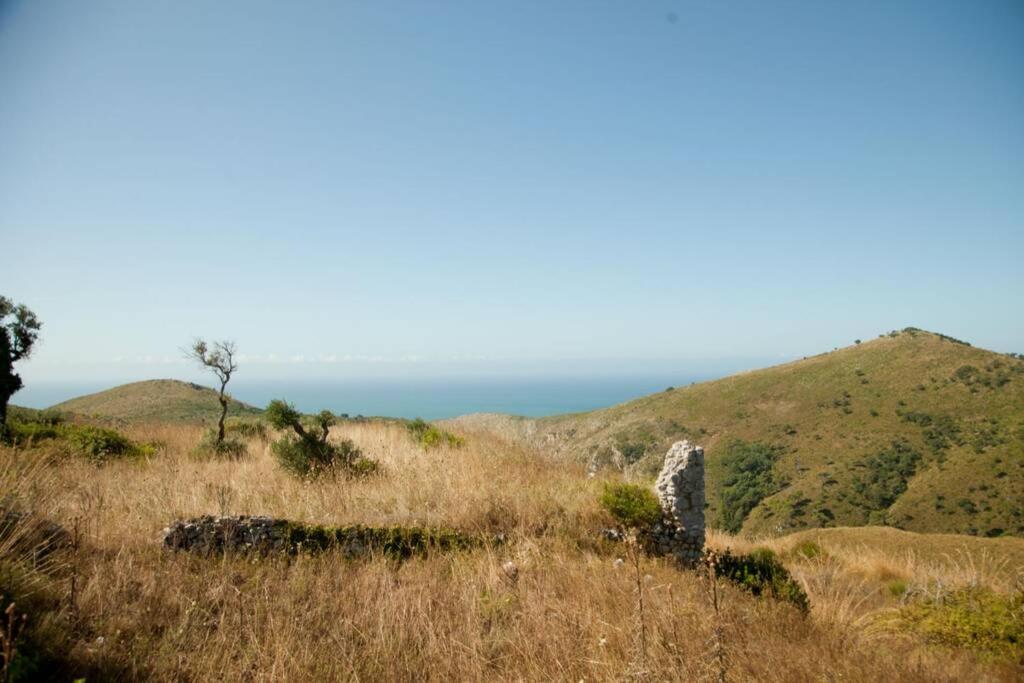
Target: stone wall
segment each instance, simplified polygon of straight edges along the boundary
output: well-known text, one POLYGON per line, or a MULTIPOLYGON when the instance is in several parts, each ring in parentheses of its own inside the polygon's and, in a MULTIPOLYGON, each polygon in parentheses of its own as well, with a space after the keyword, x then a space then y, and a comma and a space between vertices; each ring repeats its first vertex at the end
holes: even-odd
POLYGON ((663 466, 655 485, 655 491, 662 506, 665 518, 650 530, 645 541, 650 551, 662 555, 671 555, 685 565, 693 565, 702 557, 705 541, 705 476, 703 448, 686 441, 674 443, 667 454, 663 466))
POLYGON ((469 548, 482 544, 482 539, 473 538, 452 529, 396 526, 388 527, 372 527, 356 525, 334 527, 299 523, 263 516, 205 516, 174 522, 163 531, 163 543, 166 548, 208 555, 228 553, 289 554, 304 552, 336 551, 350 557, 359 557, 374 553, 401 558, 424 554, 431 551, 449 551, 469 548))

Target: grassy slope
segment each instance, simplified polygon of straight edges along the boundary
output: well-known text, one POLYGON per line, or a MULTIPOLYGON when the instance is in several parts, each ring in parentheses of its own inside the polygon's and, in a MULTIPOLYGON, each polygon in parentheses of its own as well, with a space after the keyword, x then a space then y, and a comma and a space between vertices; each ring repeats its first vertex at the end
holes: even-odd
MULTIPOLYGON (((169 422, 197 422, 214 419, 219 415, 220 408, 215 390, 206 387, 176 380, 164 379, 138 382, 123 385, 104 391, 72 399, 53 406, 53 410, 95 417, 132 422, 164 421, 169 422)), ((229 415, 259 414, 259 409, 233 400, 229 407, 229 415)))
POLYGON ((784 553, 788 549, 798 548, 805 541, 812 541, 831 556, 845 552, 861 557, 874 553, 896 558, 912 556, 918 564, 927 563, 946 568, 968 565, 977 571, 986 571, 1011 586, 1024 568, 1024 539, 1012 537, 980 538, 954 534, 922 534, 886 527, 842 527, 836 528, 805 530, 779 538, 772 543, 772 547, 784 553))
MULTIPOLYGON (((875 624, 900 605, 972 585, 1010 596, 1021 567, 1024 540, 923 536, 885 529, 830 529, 767 540, 806 588, 812 608, 808 616, 773 600, 758 600, 721 581, 716 592, 720 611, 712 608, 707 581, 662 559, 642 559, 646 656, 642 656, 634 572, 617 561, 622 547, 597 541, 597 530, 608 523, 597 503, 605 478, 587 476, 584 467, 484 434, 468 434, 464 447, 424 450, 400 424, 347 422, 332 429, 334 438, 349 438, 383 465, 379 477, 299 479, 282 472, 266 443, 250 439, 248 456, 239 460, 194 459, 193 450, 204 429, 191 423, 127 425, 128 436, 161 444, 154 458, 93 465, 81 458, 57 457, 49 441, 27 450, 0 445, 0 486, 7 504, 84 531, 75 553, 50 566, 0 551, 2 587, 28 617, 22 652, 47 647, 64 666, 52 679, 225 681, 280 680, 510 681, 515 680, 706 680, 720 677, 712 644, 722 644, 729 681, 1021 681, 1020 657, 993 662, 984 652, 931 647, 904 629, 875 624), (205 559, 161 550, 158 531, 175 518, 209 514, 265 514, 327 524, 429 524, 505 536, 501 545, 453 554, 439 553, 398 563, 383 556, 350 561, 342 553, 256 560, 243 556, 205 559), (824 552, 808 559, 799 543, 812 533, 824 552)), ((744 550, 762 543, 712 533, 711 546, 744 550)), ((21 680, 50 679, 43 671, 21 680)))
POLYGON ((774 470, 775 479, 787 484, 756 507, 743 524, 744 533, 779 534, 805 528, 886 524, 916 531, 1024 535, 1024 381, 1024 361, 951 341, 927 332, 915 331, 885 337, 796 362, 661 393, 592 413, 528 420, 480 416, 466 421, 532 441, 575 456, 602 459, 614 448, 647 451, 636 467, 647 474, 655 472, 669 443, 686 437, 704 446, 707 452, 710 517, 714 519, 722 474, 716 460, 731 440, 761 441, 786 447, 774 470), (873 509, 857 491, 857 479, 868 475, 864 461, 902 439, 922 456, 905 492, 886 510, 873 509), (979 369, 970 385, 954 376, 957 370, 968 365, 979 369), (951 419, 944 439, 928 432, 943 415, 951 419), (934 421, 930 426, 904 418, 910 412, 926 414, 934 421), (997 387, 999 377, 1009 380, 997 387))

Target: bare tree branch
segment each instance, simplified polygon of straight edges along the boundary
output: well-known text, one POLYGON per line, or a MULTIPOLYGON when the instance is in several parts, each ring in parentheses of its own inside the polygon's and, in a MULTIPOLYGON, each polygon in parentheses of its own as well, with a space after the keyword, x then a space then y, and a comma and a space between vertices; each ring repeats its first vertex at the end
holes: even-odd
POLYGON ((215 374, 220 382, 220 388, 218 398, 221 405, 221 413, 218 425, 218 443, 223 442, 225 431, 224 425, 229 403, 229 398, 226 393, 226 387, 233 374, 239 368, 235 359, 237 348, 235 341, 216 341, 209 345, 203 339, 197 338, 190 349, 186 350, 186 357, 195 361, 215 374))

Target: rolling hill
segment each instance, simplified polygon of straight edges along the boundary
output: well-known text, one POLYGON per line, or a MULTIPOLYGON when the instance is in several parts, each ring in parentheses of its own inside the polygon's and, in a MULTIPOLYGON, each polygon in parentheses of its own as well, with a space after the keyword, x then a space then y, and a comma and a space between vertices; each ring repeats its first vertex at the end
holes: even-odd
POLYGON ((589 460, 593 466, 619 465, 635 476, 648 477, 656 473, 671 442, 686 438, 703 445, 707 454, 709 519, 713 526, 750 535, 779 535, 817 527, 886 525, 908 530, 994 536, 1024 532, 1024 358, 980 349, 943 335, 909 328, 877 339, 791 363, 667 391, 613 407, 587 413, 531 419, 491 415, 466 416, 455 423, 530 442, 553 453, 589 460))
MULTIPOLYGON (((200 422, 216 419, 220 412, 216 390, 196 384, 169 379, 143 381, 122 385, 97 393, 79 397, 54 405, 50 409, 90 417, 129 422, 200 422)), ((253 415, 261 413, 260 409, 233 399, 229 406, 229 416, 253 415)))

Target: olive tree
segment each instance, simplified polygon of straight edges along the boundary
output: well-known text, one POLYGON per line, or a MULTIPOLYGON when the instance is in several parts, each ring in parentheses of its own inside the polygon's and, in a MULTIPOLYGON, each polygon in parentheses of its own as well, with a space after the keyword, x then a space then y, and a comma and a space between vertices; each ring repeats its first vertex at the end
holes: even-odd
POLYGON ((9 400, 23 385, 21 377, 13 371, 15 363, 28 357, 37 339, 41 324, 35 314, 23 304, 16 305, 6 297, 0 296, 0 437, 6 436, 7 429, 6 424, 7 409, 9 400))
POLYGON ((226 387, 232 376, 238 368, 235 358, 237 351, 236 343, 232 341, 217 341, 209 345, 203 339, 196 339, 186 356, 213 372, 220 382, 218 398, 221 408, 221 413, 219 417, 216 442, 218 446, 224 442, 225 436, 225 421, 229 405, 230 397, 226 392, 226 387))
POLYGON ((330 427, 335 424, 336 418, 330 411, 324 410, 317 415, 307 418, 311 424, 303 425, 303 415, 284 400, 272 400, 263 415, 275 429, 291 430, 296 436, 286 436, 272 443, 272 450, 282 468, 300 477, 313 477, 334 471, 344 471, 352 475, 366 475, 376 470, 376 463, 363 455, 360 449, 350 440, 344 439, 337 443, 328 442, 330 427))

